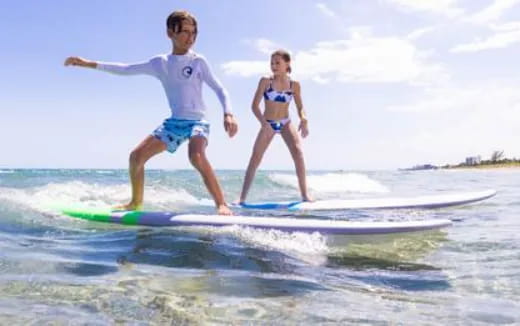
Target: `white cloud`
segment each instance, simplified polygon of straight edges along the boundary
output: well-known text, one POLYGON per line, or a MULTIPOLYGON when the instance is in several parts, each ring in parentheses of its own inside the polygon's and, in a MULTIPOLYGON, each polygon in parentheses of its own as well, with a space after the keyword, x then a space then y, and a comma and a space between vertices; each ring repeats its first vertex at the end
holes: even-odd
POLYGON ((490 28, 495 31, 509 31, 520 30, 520 21, 513 21, 515 22, 511 22, 499 24, 494 24, 490 25, 490 28))
POLYGON ((444 15, 450 17, 455 17, 459 16, 464 13, 464 10, 456 6, 457 0, 386 0, 386 1, 399 7, 407 10, 418 11, 424 11, 444 15))
POLYGON ((283 46, 271 40, 263 38, 258 38, 260 39, 249 40, 245 40, 245 43, 253 47, 258 51, 261 53, 269 55, 276 50, 277 50, 281 48, 285 48, 283 46))
MULTIPOLYGON (((458 23, 464 23, 482 26, 498 32, 487 37, 482 37, 471 42, 466 42, 452 47, 450 51, 454 53, 471 52, 475 52, 490 49, 502 48, 520 42, 520 30, 518 22, 514 22, 504 23, 500 21, 503 15, 516 5, 520 4, 520 0, 495 0, 489 5, 483 9, 475 13, 470 15, 463 9, 457 6, 458 0, 440 0, 436 1, 428 0, 385 0, 388 2, 402 8, 415 11, 425 11, 445 15, 452 18, 457 18, 458 23)), ((414 31, 408 35, 408 39, 414 40, 431 31, 431 27, 414 31)))
POLYGON ((221 65, 221 67, 227 75, 233 75, 241 77, 248 77, 264 75, 268 74, 270 70, 269 65, 269 61, 231 61, 221 65))
POLYGON ((458 45, 452 48, 450 51, 455 53, 468 52, 474 52, 491 49, 504 48, 512 44, 520 43, 520 27, 519 29, 510 31, 497 33, 485 39, 463 44, 458 45))
POLYGON ((387 109, 396 112, 416 112, 414 120, 421 125, 421 131, 408 137, 401 137, 401 144, 404 152, 409 151, 411 156, 435 159, 436 164, 454 163, 462 161, 466 155, 481 155, 486 156, 495 150, 504 150, 507 157, 519 156, 518 144, 520 137, 518 130, 520 123, 520 80, 508 80, 491 81, 469 85, 460 85, 449 87, 430 89, 420 96, 421 99, 414 103, 401 106, 394 106, 387 109))
POLYGON ((464 19, 463 22, 485 26, 495 33, 485 38, 480 38, 476 40, 454 46, 450 51, 454 53, 473 52, 481 51, 491 49, 503 48, 516 43, 520 43, 520 22, 512 22, 504 23, 500 21, 504 13, 520 3, 520 0, 495 0, 493 3, 482 10, 464 19))
POLYGON ((248 77, 268 74, 270 70, 269 57, 273 52, 284 47, 277 43, 271 40, 263 38, 251 40, 245 40, 245 43, 251 46, 261 53, 266 55, 266 60, 262 61, 261 60, 251 61, 232 61, 222 64, 221 67, 226 74, 239 76, 242 77, 248 77))
POLYGON ((426 27, 415 30, 410 33, 405 38, 411 41, 412 41, 416 40, 421 37, 436 30, 438 28, 435 26, 429 26, 431 27, 426 27))
POLYGON ((295 70, 301 78, 312 78, 317 77, 326 79, 331 78, 343 82, 413 82, 425 78, 427 74, 432 73, 436 68, 425 63, 421 53, 410 43, 404 40, 396 38, 363 38, 318 43, 315 47, 307 51, 301 51, 296 54, 293 66, 295 70))
POLYGON ((474 23, 485 24, 499 20, 502 16, 504 12, 505 12, 516 5, 520 3, 520 0, 495 0, 493 3, 484 9, 477 13, 472 15, 468 20, 474 23))
POLYGON ((453 112, 461 111, 470 114, 477 112, 496 112, 496 110, 511 110, 515 112, 514 116, 520 119, 520 94, 518 91, 520 84, 520 80, 500 80, 463 86, 459 85, 430 88, 426 89, 424 93, 420 95, 421 100, 409 105, 390 106, 386 109, 396 112, 426 112, 430 113, 453 112))
MULTIPOLYGON (((329 81, 350 82, 372 82, 393 83, 397 82, 420 83, 429 83, 446 79, 447 74, 440 64, 429 62, 430 53, 417 49, 414 44, 405 38, 391 37, 373 37, 369 28, 363 27, 350 29, 351 35, 349 39, 324 42, 320 42, 310 49, 296 52, 293 56, 293 70, 297 78, 312 80, 322 83, 329 81)), ((245 77, 262 74, 268 71, 269 67, 268 60, 264 61, 233 61, 223 64, 222 67, 226 74, 235 75, 245 77)))
POLYGON ((326 4, 322 3, 317 3, 316 6, 321 12, 327 16, 332 17, 336 17, 336 15, 326 4))

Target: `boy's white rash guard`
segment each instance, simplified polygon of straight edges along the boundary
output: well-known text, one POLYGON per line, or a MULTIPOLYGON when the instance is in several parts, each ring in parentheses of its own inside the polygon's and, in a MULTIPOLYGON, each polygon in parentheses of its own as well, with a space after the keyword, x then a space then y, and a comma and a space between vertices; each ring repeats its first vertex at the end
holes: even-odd
POLYGON ((173 118, 177 119, 198 120, 204 120, 206 108, 202 96, 202 81, 206 82, 216 93, 223 108, 224 113, 230 113, 232 112, 228 94, 219 81, 213 75, 205 58, 190 50, 187 54, 183 55, 164 54, 153 57, 148 61, 134 64, 109 63, 101 62, 97 62, 97 69, 121 75, 133 75, 144 74, 154 76, 160 80, 166 93, 173 118))

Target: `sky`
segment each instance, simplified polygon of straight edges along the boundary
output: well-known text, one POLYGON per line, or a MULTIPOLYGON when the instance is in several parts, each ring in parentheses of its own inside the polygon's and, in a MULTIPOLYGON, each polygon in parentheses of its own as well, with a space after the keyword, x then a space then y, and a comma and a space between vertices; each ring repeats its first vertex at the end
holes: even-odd
MULTIPOLYGON (((309 0, 259 1, 222 0, 218 1, 115 0, 107 1, 2 1, 0 12, 0 63, 0 168, 127 168, 129 152, 170 114, 160 82, 148 76, 116 76, 100 71, 63 66, 64 58, 73 55, 92 60, 131 63, 145 60, 157 54, 171 52, 171 43, 165 33, 165 19, 175 9, 186 9, 198 17, 199 35, 193 49, 207 58, 213 71, 229 92, 233 109, 239 123, 239 132, 232 140, 223 132, 222 109, 214 93, 205 86, 204 97, 212 126, 207 154, 216 169, 245 169, 260 125, 251 111, 251 101, 260 77, 268 75, 270 53, 281 47, 292 53, 292 78, 301 82, 303 104, 309 120, 310 135, 302 141, 307 168, 314 170, 365 170, 405 168, 420 164, 456 164, 476 154, 487 160, 495 150, 503 150, 506 157, 520 159, 520 65, 520 0, 335 0, 318 2, 309 0)), ((293 169, 293 162, 283 141, 278 136, 266 152, 260 169, 293 169)), ((174 169, 191 168, 184 144, 175 154, 164 153, 149 160, 147 168, 174 169)), ((290 109, 293 122, 299 123, 294 102, 290 109)))

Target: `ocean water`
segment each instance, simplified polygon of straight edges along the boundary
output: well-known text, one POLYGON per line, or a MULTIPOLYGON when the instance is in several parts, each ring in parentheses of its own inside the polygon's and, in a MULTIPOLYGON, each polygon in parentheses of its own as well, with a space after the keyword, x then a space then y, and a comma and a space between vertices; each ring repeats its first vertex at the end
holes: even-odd
MULTIPOLYGON (((0 169, 0 325, 94 325, 117 324, 142 325, 315 325, 354 324, 379 325, 519 325, 520 319, 520 169, 409 171, 311 171, 308 176, 311 193, 316 199, 403 196, 495 189, 499 192, 494 198, 468 206, 429 210, 351 211, 320 213, 320 217, 366 221, 449 218, 454 226, 440 231, 384 236, 349 236, 336 246, 319 234, 288 233, 235 227, 217 228, 167 228, 133 227, 78 220, 62 216, 52 209, 53 205, 79 204, 93 206, 104 206, 126 202, 130 192, 126 170, 34 170, 0 169)), ((212 203, 198 175, 192 170, 146 171, 145 209, 213 213, 212 203)), ((296 179, 292 171, 259 171, 249 200, 290 200, 299 198, 296 179)), ((217 171, 228 201, 237 200, 244 171, 217 171)))

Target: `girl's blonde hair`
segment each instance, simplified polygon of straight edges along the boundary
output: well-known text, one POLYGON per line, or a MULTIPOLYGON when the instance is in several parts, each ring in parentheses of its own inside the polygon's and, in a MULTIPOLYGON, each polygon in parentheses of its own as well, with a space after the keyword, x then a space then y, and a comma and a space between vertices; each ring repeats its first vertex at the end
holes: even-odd
POLYGON ((291 57, 288 51, 281 49, 275 51, 271 54, 271 58, 273 58, 275 56, 280 56, 288 65, 287 72, 290 73, 291 73, 292 70, 290 65, 291 61, 291 57))

